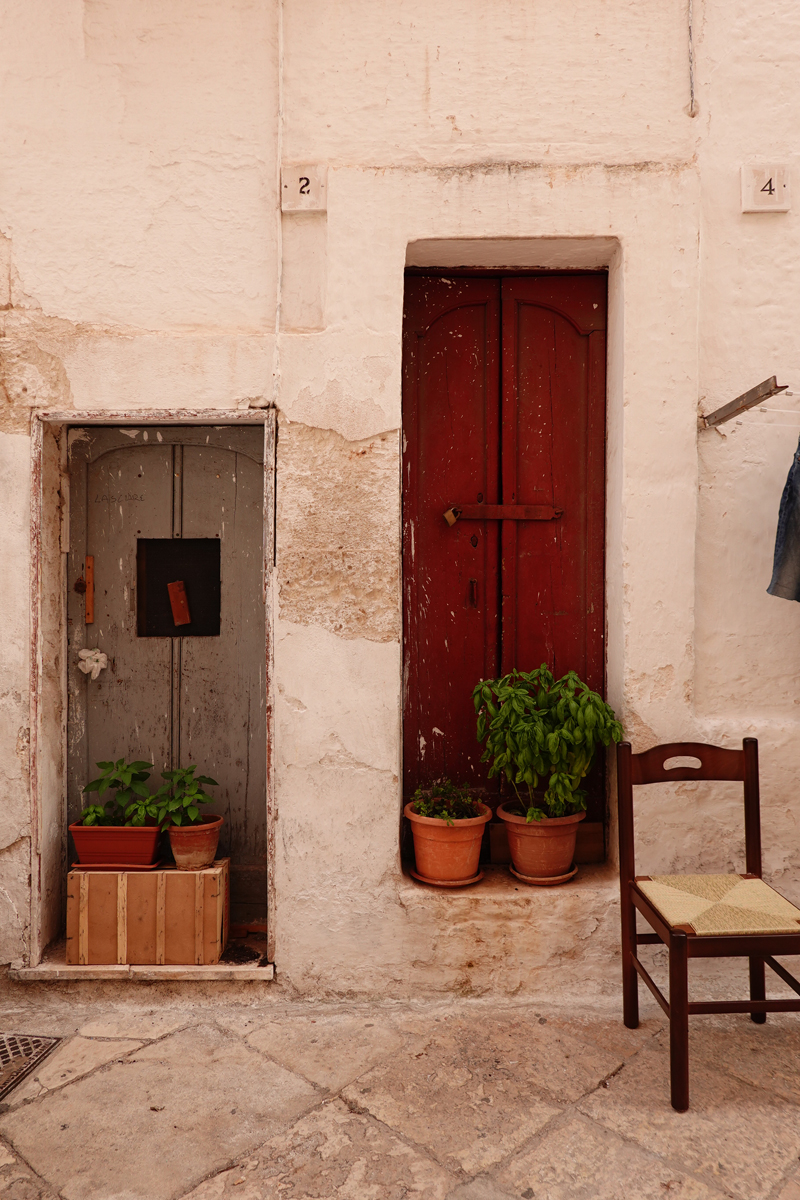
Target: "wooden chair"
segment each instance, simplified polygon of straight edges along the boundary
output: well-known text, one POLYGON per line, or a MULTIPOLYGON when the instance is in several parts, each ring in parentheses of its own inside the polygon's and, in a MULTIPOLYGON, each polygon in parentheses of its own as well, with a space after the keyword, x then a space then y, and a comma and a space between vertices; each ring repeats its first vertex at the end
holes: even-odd
POLYGON ((631 1029, 639 1026, 637 974, 642 978, 670 1020, 671 1103, 678 1112, 689 1106, 688 1016, 712 1013, 750 1013, 752 1021, 762 1024, 768 1012, 800 1011, 800 999, 766 1000, 765 963, 800 997, 800 983, 772 956, 800 954, 800 910, 762 881, 757 739, 745 738, 742 750, 730 750, 700 743, 662 744, 640 754, 632 754, 630 743, 622 742, 617 749, 624 1024, 631 1029), (745 875, 635 876, 633 785, 686 780, 743 781, 746 867, 745 875), (693 957, 749 957, 750 1000, 717 1002, 690 1002, 688 998, 688 960, 693 957), (669 952, 669 1002, 637 958, 637 946, 664 943, 669 952), (699 759, 701 766, 665 767, 665 762, 679 756, 699 759), (655 933, 636 933, 636 910, 642 914, 655 933))

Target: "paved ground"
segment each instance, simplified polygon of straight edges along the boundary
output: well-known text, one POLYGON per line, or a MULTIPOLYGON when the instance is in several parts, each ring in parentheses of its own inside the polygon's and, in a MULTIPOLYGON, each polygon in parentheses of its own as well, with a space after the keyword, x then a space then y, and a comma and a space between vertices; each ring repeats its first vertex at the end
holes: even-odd
POLYGON ((143 986, 132 998, 83 1001, 75 990, 18 987, 0 1000, 0 1030, 65 1036, 58 1050, 8 1097, 0 1118, 0 1196, 5 1200, 229 1200, 503 1200, 507 1197, 528 1200, 800 1200, 800 1020, 779 1016, 760 1028, 743 1018, 697 1018, 693 1026, 691 1111, 679 1116, 669 1106, 665 1021, 651 1012, 637 1032, 626 1031, 617 1014, 481 1001, 328 1005, 292 1003, 250 992, 233 1003, 229 993, 190 999, 143 986))

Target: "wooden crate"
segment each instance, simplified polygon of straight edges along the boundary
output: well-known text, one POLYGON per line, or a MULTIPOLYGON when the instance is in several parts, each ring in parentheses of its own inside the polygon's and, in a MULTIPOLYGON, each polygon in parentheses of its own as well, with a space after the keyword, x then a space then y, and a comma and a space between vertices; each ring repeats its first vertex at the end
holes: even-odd
POLYGON ((69 965, 120 964, 143 965, 205 965, 217 963, 227 943, 229 918, 229 859, 220 859, 209 868, 197 871, 157 870, 150 872, 73 870, 68 874, 66 960, 69 965))

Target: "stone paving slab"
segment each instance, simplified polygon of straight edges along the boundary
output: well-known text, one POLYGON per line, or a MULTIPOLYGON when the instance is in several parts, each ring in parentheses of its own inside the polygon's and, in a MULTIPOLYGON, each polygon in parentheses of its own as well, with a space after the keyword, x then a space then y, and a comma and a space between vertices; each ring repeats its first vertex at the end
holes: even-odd
POLYGON ((528 1150, 512 1159, 498 1174, 498 1182, 513 1196, 534 1197, 538 1200, 665 1200, 721 1200, 721 1193, 630 1143, 587 1120, 572 1116, 551 1129, 528 1150))
MULTIPOLYGON (((570 1013, 564 1016, 551 1014, 544 1018, 550 1029, 565 1032, 571 1037, 588 1042, 624 1060, 636 1053, 656 1034, 665 1029, 666 1021, 662 1015, 641 1020, 639 1027, 634 1030, 626 1028, 619 1017, 602 1019, 595 1014, 582 1014, 570 1013)), ((535 1013, 537 1019, 542 1020, 541 1014, 535 1013)))
POLYGON ((57 1200, 57 1193, 50 1189, 44 1181, 39 1178, 6 1147, 0 1144, 0 1197, 4 1200, 57 1200))
POLYGON ((133 1038, 151 1040, 170 1034, 192 1023, 191 1015, 185 1012, 176 1013, 152 1011, 147 1012, 123 1011, 112 1013, 90 1021, 81 1026, 78 1031, 83 1037, 100 1038, 133 1038))
POLYGON ((35 1093, 29 1079, 7 1098, 12 1107, 0 1119, 0 1200, 401 1200, 669 1200, 800 1200, 800 1021, 779 1017, 758 1028, 743 1016, 692 1022, 691 1107, 685 1115, 670 1109, 666 1022, 649 1016, 636 1031, 625 1030, 618 1013, 468 1000, 428 1003, 266 1003, 197 996, 187 1000, 154 990, 149 1004, 38 994, 29 1007, 7 1005, 7 1028, 24 1033, 51 1032, 70 1039, 43 1063, 35 1093))
POLYGON ((800 1103, 800 1020, 780 1025, 770 1017, 765 1025, 756 1025, 746 1018, 735 1023, 729 1021, 720 1027, 709 1027, 703 1022, 690 1023, 690 1063, 720 1069, 741 1080, 800 1103))
POLYGON ((400 1049, 404 1043, 404 1037, 391 1023, 337 1015, 332 1017, 320 1016, 306 1019, 272 1020, 246 1036, 247 1043, 324 1088, 336 1092, 379 1062, 400 1049))
POLYGON ((409 1055, 401 1052, 370 1071, 343 1091, 344 1099, 433 1151, 441 1160, 471 1173, 484 1170, 516 1149, 560 1111, 557 1102, 574 1101, 620 1067, 622 1060, 535 1018, 497 1018, 487 1022, 444 1020, 432 1024, 426 1045, 409 1055))
POLYGON ((375 1120, 351 1113, 341 1101, 328 1102, 293 1125, 289 1130, 271 1139, 241 1164, 202 1184, 186 1200, 222 1200, 226 1197, 249 1200, 299 1200, 307 1197, 351 1200, 445 1200, 458 1181, 428 1157, 399 1140, 375 1120))
POLYGON ((274 1129, 319 1102, 318 1094, 308 1083, 215 1028, 201 1027, 175 1034, 36 1102, 0 1117, 0 1132, 37 1172, 59 1189, 66 1200, 166 1200, 239 1154, 262 1141, 274 1129))
POLYGON ((789 1181, 781 1190, 777 1200, 800 1200, 800 1182, 795 1179, 789 1181))
POLYGON ((742 1200, 765 1200, 782 1176, 796 1164, 800 1148, 800 1108, 759 1088, 751 1087, 709 1065, 690 1061, 690 1107, 687 1113, 677 1113, 670 1107, 668 1036, 660 1034, 643 1048, 618 1076, 579 1103, 580 1110, 601 1124, 666 1159, 684 1165, 711 1186, 742 1200))

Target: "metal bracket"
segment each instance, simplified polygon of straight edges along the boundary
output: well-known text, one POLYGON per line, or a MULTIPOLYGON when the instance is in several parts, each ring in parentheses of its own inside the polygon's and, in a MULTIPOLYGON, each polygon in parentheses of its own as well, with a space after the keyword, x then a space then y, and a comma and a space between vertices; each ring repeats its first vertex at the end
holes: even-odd
POLYGON ((707 415, 698 417, 698 427, 702 429, 715 427, 729 420, 760 402, 786 390, 789 385, 777 385, 776 376, 772 376, 727 404, 707 415))
POLYGON ((555 508, 551 506, 519 505, 492 505, 479 504, 475 505, 453 506, 443 514, 448 525, 453 526, 459 519, 472 520, 492 520, 547 521, 557 519, 563 514, 563 509, 555 508))

